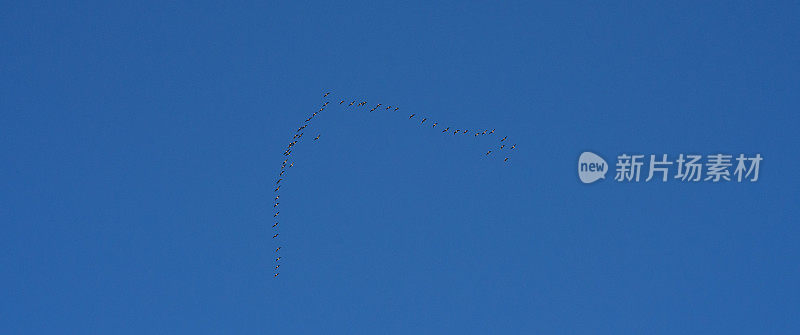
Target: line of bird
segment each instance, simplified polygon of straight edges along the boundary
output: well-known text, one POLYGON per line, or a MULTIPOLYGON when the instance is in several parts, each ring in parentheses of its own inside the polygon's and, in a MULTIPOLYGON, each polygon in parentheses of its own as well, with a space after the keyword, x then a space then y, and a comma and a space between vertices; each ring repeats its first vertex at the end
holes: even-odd
MULTIPOLYGON (((279 237, 278 227, 279 223, 278 217, 280 213, 278 209, 280 196, 281 183, 284 179, 285 174, 289 168, 293 167, 294 162, 290 162, 291 156, 295 147, 304 137, 305 131, 314 119, 320 115, 331 102, 325 101, 319 110, 311 114, 295 132, 286 149, 283 153, 285 159, 281 164, 281 168, 275 184, 275 196, 273 205, 274 213, 273 217, 275 221, 272 227, 274 231, 273 240, 279 237)), ((471 132, 467 129, 454 129, 452 135, 465 134, 474 134, 474 137, 491 135, 495 134, 495 129, 475 130, 471 132)), ((506 150, 507 153, 516 148, 516 144, 508 145, 507 136, 504 136, 499 142, 497 150, 506 150)), ((412 119, 416 118, 420 120, 419 126, 425 125, 426 121, 431 124, 431 128, 435 128, 440 123, 431 121, 427 118, 411 113, 407 119, 412 119)), ((282 258, 278 252, 283 248, 279 245, 274 251, 276 254, 274 270, 274 277, 278 277, 279 274, 280 262, 282 258)), ((395 107, 378 103, 368 111, 373 112, 382 107, 386 111, 399 112, 399 107, 395 107)), ((362 101, 354 100, 344 107, 348 108, 352 107, 357 109, 363 107, 366 111, 367 100, 362 101)), ((450 133, 451 127, 443 127, 442 133, 450 133)), ((494 151, 490 149, 484 154, 489 157, 494 151)), ((344 105, 348 99, 338 101, 338 105, 344 105)), ((314 141, 319 140, 321 135, 317 134, 313 139, 314 141)), ((329 96, 331 92, 327 92, 322 96, 325 98, 329 96)), ((510 157, 505 155, 504 162, 508 162, 510 157)))

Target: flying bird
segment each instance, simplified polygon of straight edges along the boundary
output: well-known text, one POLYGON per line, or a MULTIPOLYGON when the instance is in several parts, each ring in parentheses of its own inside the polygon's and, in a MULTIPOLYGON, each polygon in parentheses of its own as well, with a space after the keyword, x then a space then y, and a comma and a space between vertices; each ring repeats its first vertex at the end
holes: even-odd
POLYGON ((504 144, 500 146, 500 149, 503 149, 505 146, 505 144, 504 144))
POLYGON ((275 249, 275 252, 279 251, 281 248, 282 247, 279 247, 275 249))
POLYGON ((436 121, 435 124, 434 122, 432 126, 434 127, 438 124, 436 121))
POLYGON ((278 269, 280 265, 276 265, 275 267, 276 271, 278 269))
POLYGON ((453 134, 457 134, 460 130, 456 129, 458 130, 455 130, 453 134))
POLYGON ((501 142, 505 140, 506 140, 507 136, 505 136, 502 140, 501 138, 501 142))
POLYGON ((276 193, 280 188, 280 186, 279 186, 275 189, 276 193))
POLYGON ((275 272, 274 277, 276 277, 280 274, 278 273, 276 273, 275 272))
POLYGON ((278 224, 278 222, 277 222, 271 227, 275 228, 278 224))
POLYGON ((423 118, 421 122, 421 124, 425 124, 424 123, 427 119, 428 118, 423 118))
POLYGON ((282 257, 277 257, 275 260, 275 261, 279 261, 281 258, 282 257))
POLYGON ((341 104, 345 102, 345 100, 342 100, 338 103, 341 104))
POLYGON ((516 145, 517 144, 515 144, 511 146, 510 149, 514 149, 516 145))
POLYGON ((509 158, 507 156, 504 160, 504 162, 508 161, 509 158))
POLYGON ((352 101, 348 106, 352 106, 355 102, 356 101, 352 101))
POLYGON ((487 151, 486 155, 492 154, 490 153, 493 151, 490 150, 488 151, 487 151))
POLYGON ((416 114, 411 114, 409 117, 409 119, 413 118, 415 115, 416 114))
POLYGON ((319 139, 321 135, 317 134, 319 135, 313 139, 315 140, 318 140, 319 139))
POLYGON ((273 207, 275 208, 276 207, 279 205, 279 202, 276 202, 273 207))
POLYGON ((386 109, 387 110, 391 109, 391 106, 387 106, 386 109))
POLYGON ((494 133, 495 129, 493 129, 488 133, 490 134, 494 133))
POLYGON ((323 97, 327 97, 330 93, 331 92, 326 92, 328 93, 325 93, 323 97))
POLYGON ((395 111, 399 110, 399 107, 397 107, 394 109, 395 111))
POLYGON ((278 236, 280 234, 276 233, 272 238, 274 238, 278 236))
POLYGON ((277 217, 279 215, 279 211, 275 213, 273 217, 277 217))

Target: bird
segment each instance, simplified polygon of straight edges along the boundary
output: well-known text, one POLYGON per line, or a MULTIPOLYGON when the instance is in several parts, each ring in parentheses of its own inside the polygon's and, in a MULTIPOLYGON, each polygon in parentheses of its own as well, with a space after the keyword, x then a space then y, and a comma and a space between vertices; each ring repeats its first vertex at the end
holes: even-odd
POLYGON ((348 106, 352 106, 355 102, 356 101, 352 101, 348 106))
POLYGON ((279 261, 281 258, 282 257, 277 257, 275 260, 275 261, 279 261))
POLYGON ((280 185, 276 187, 275 191, 277 192, 280 188, 281 186, 280 185))
MULTIPOLYGON (((280 265, 276 265, 275 267, 276 271, 278 269, 280 265)), ((276 275, 277 275, 277 274, 276 273, 276 275)))
POLYGON ((319 135, 313 139, 315 140, 318 140, 319 139, 321 135, 317 134, 319 135))
POLYGON ((282 170, 279 175, 280 176, 282 176, 285 172, 285 170, 282 170))
POLYGON ((409 117, 409 119, 413 118, 415 115, 416 114, 411 114, 409 117))
POLYGON ((386 109, 387 110, 391 109, 391 106, 387 106, 386 109))
POLYGON ((488 151, 487 151, 486 155, 492 154, 490 153, 493 151, 490 150, 488 151))
POLYGON ((280 274, 278 273, 276 273, 275 272, 274 277, 276 277, 280 274))
POLYGON ((476 132, 475 135, 476 136, 480 135, 480 133, 476 132))
POLYGON ((323 97, 327 97, 330 93, 331 92, 326 92, 328 93, 325 93, 323 97))
POLYGON ((276 252, 282 248, 280 247, 279 247, 275 249, 276 252))
POLYGON ((500 146, 500 149, 503 149, 505 146, 505 144, 504 144, 500 146))
POLYGON ((504 160, 504 162, 508 161, 509 158, 507 156, 504 160))
POLYGON ((397 107, 394 109, 395 111, 399 110, 399 107, 397 107))
POLYGON ((513 144, 510 148, 510 149, 514 149, 516 145, 517 144, 513 144))
POLYGON ((279 202, 276 202, 273 207, 275 208, 276 207, 279 205, 279 202))
POLYGON ((275 200, 278 200, 279 198, 279 196, 277 196, 276 195, 275 200))
POLYGON ((345 100, 342 100, 338 103, 341 104, 345 102, 345 100))
POLYGON ((421 124, 425 124, 424 123, 427 119, 428 118, 423 118, 421 122, 421 124))
POLYGON ((490 134, 494 133, 495 129, 493 129, 488 133, 490 134))
POLYGON ((372 112, 376 109, 374 108, 373 108, 369 111, 372 112))
POLYGON ((275 228, 278 224, 278 222, 277 222, 271 227, 275 228))
POLYGON ((442 132, 446 132, 449 131, 449 127, 445 128, 442 132))
POLYGON ((434 122, 432 126, 434 127, 438 124, 436 121, 435 124, 434 122))
POLYGON ((278 236, 280 234, 276 233, 272 238, 274 238, 278 236))
POLYGON ((506 135, 502 140, 501 138, 501 142, 505 140, 507 137, 506 135))
POLYGON ((453 134, 457 134, 460 130, 456 129, 458 130, 455 130, 453 134))
POLYGON ((279 211, 275 213, 273 217, 277 217, 279 215, 279 211))
POLYGON ((291 163, 290 163, 289 167, 292 167, 293 166, 293 162, 291 163))
POLYGON ((376 108, 382 105, 383 104, 379 103, 376 105, 376 108))
POLYGON ((484 130, 482 133, 484 136, 486 134, 488 130, 484 130))

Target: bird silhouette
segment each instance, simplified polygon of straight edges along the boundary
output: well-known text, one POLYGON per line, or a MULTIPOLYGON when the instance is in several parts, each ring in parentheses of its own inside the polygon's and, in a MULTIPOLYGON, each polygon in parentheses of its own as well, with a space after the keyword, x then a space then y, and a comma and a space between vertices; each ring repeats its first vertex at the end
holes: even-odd
POLYGON ((492 154, 490 153, 493 151, 490 150, 488 151, 487 151, 486 155, 492 154))
POLYGON ((314 140, 318 140, 319 139, 321 135, 318 135, 318 136, 314 138, 314 140))
POLYGON ((279 186, 275 189, 276 193, 280 188, 280 186, 279 186))
POLYGON ((278 236, 280 234, 276 233, 273 237, 274 238, 278 236))
POLYGON ((275 267, 276 271, 278 269, 280 265, 276 265, 275 267))
POLYGON ((511 146, 510 149, 514 149, 516 145, 517 144, 515 144, 511 146))
POLYGON ((393 110, 395 111, 399 110, 399 107, 397 107, 393 110))
POLYGON ((273 217, 277 217, 279 215, 279 211, 275 213, 273 217))
POLYGON ((278 224, 278 222, 277 222, 271 227, 275 228, 278 224))
POLYGON ((331 92, 326 92, 323 96, 323 97, 327 97, 330 93, 331 92))
POLYGON ((391 106, 387 106, 386 109, 387 110, 391 109, 391 106))
POLYGON ((442 132, 446 132, 449 131, 449 127, 445 128, 442 132))
POLYGON ((345 100, 342 100, 338 103, 341 104, 345 102, 345 100))
POLYGON ((492 129, 489 133, 489 134, 493 134, 495 131, 495 129, 492 129))
POLYGON ((507 136, 505 136, 502 140, 501 138, 501 142, 505 140, 506 140, 507 136))
POLYGON ((274 260, 276 261, 279 261, 282 257, 278 257, 274 260))
POLYGON ((279 178, 276 182, 276 184, 281 182, 282 180, 282 178, 279 178))
POLYGON ((427 119, 428 118, 423 118, 421 122, 421 124, 425 124, 424 123, 427 119))
POLYGON ((506 146, 504 144, 500 146, 500 149, 502 149, 506 146))
POLYGON ((356 101, 352 101, 348 106, 348 107, 353 105, 355 102, 356 101))
POLYGON ((278 206, 279 204, 280 203, 276 202, 273 207, 274 207, 274 208, 278 206))
POLYGON ((507 162, 509 158, 507 156, 504 160, 504 162, 507 162))
POLYGON ((409 119, 413 118, 416 114, 411 114, 409 117, 409 119))
POLYGON ((455 130, 453 134, 457 134, 460 130, 456 129, 458 130, 455 130))
POLYGON ((275 249, 275 252, 279 251, 281 248, 282 247, 279 247, 275 249))
POLYGON ((434 127, 438 124, 436 121, 435 124, 434 122, 432 126, 434 127))

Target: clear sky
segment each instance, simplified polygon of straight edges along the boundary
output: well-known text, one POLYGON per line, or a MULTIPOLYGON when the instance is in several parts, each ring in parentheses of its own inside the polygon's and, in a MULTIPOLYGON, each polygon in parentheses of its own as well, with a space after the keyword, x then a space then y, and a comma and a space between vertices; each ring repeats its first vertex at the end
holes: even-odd
POLYGON ((790 1, 666 1, 439 2, 313 1, 248 2, 192 1, 72 2, 7 1, 0 5, 0 329, 3 334, 688 334, 800 334, 800 252, 798 152, 800 116, 800 4, 790 1), (613 164, 618 154, 761 154, 760 178, 756 183, 614 182, 612 177, 587 186, 579 182, 575 163, 583 151, 593 151, 613 164), (281 190, 281 275, 273 279, 272 198, 283 150, 298 126, 323 103, 325 93, 401 107, 398 114, 345 112, 332 105, 313 125, 321 140, 299 144, 281 190), (458 137, 421 127, 404 113, 414 113, 459 129, 492 128, 518 145, 509 165, 483 155, 491 139, 458 137))

